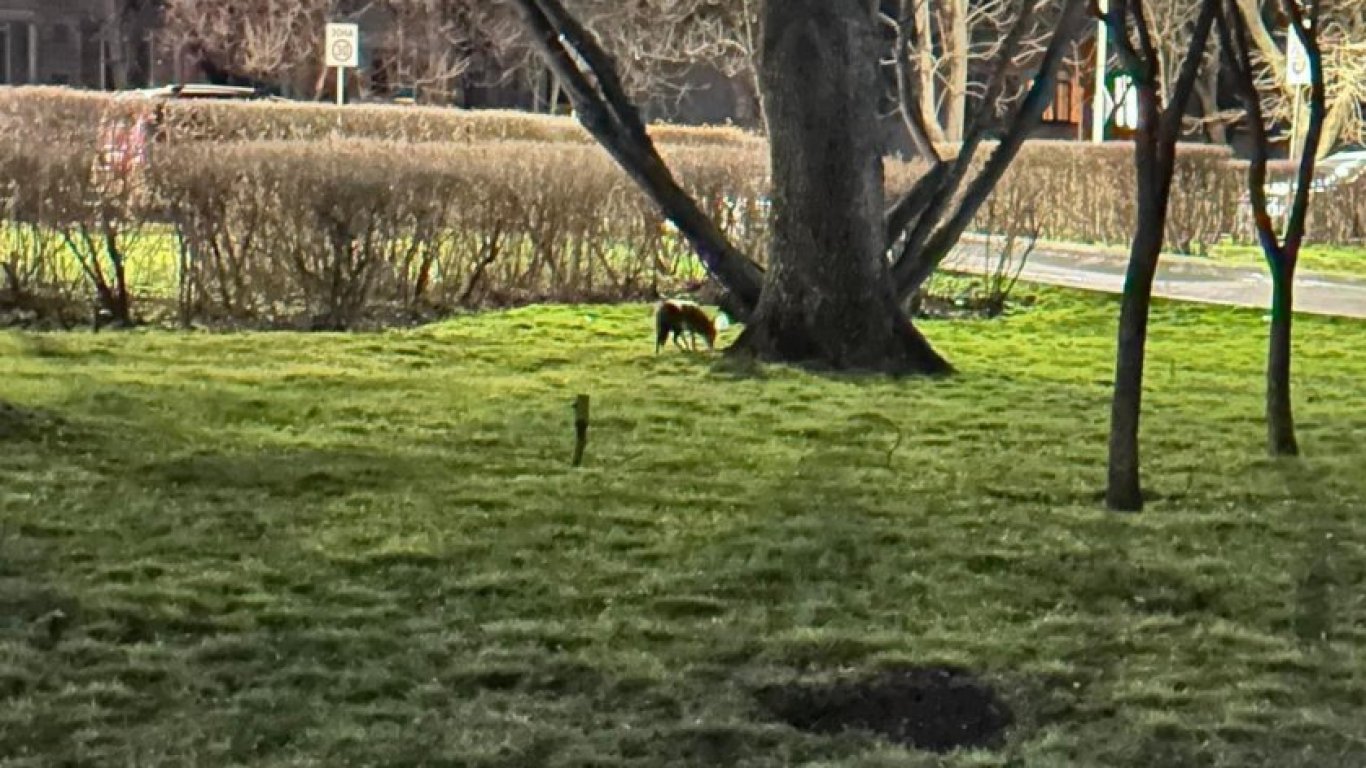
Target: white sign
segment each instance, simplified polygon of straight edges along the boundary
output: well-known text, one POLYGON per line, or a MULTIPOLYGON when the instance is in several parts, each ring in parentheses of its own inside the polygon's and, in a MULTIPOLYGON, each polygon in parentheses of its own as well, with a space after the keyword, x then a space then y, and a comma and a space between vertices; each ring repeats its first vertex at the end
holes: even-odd
POLYGON ((1312 85, 1312 80, 1308 56, 1298 34, 1292 27, 1287 30, 1287 84, 1295 86, 1312 85))
POLYGON ((326 27, 325 43, 326 67, 343 67, 354 68, 359 66, 359 29, 357 24, 328 23, 326 27))

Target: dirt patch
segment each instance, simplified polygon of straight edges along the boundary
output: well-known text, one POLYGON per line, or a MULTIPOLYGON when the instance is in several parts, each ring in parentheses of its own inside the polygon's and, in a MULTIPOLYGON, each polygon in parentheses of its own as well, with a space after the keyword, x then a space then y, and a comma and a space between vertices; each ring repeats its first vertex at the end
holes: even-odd
POLYGON ((948 667, 908 667, 884 670, 868 678, 820 683, 797 683, 765 687, 755 694, 761 705, 779 719, 801 730, 828 735, 850 729, 870 731, 899 744, 939 753, 961 748, 995 748, 1001 745, 1005 731, 1014 721, 1013 714, 992 688, 963 670, 948 667))

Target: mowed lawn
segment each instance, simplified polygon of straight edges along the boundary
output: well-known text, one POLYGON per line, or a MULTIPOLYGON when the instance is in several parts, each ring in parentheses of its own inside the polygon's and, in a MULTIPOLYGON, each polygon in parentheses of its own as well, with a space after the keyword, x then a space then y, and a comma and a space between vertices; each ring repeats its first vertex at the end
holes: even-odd
POLYGON ((834 377, 716 363, 717 356, 654 352, 648 307, 548 307, 461 318, 434 327, 372 335, 0 334, 0 339, 0 766, 338 766, 1358 766, 1366 764, 1366 323, 1301 318, 1295 392, 1305 460, 1275 463, 1263 457, 1262 368, 1267 328, 1262 313, 1162 303, 1155 308, 1144 428, 1145 476, 1160 498, 1138 517, 1100 510, 1116 300, 1039 289, 1037 306, 999 321, 924 324, 962 374, 946 381, 834 377), (804 732, 781 722, 760 692, 793 681, 858 680, 884 670, 924 665, 961 666, 993 685, 1015 714, 1002 746, 937 756, 862 731, 804 732), (573 397, 590 393, 593 419, 584 468, 571 469, 573 397))
MULTIPOLYGON (((1302 250, 1298 266, 1303 270, 1325 274, 1366 277, 1366 246, 1347 246, 1309 245, 1302 250)), ((1217 261, 1239 264, 1253 264, 1265 266, 1265 256, 1259 246, 1218 245, 1213 248, 1213 256, 1217 261)))

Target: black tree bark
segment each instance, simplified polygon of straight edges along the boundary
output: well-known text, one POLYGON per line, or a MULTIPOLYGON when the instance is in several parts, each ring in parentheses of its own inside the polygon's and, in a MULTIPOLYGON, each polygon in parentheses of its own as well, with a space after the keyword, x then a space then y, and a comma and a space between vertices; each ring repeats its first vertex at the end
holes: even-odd
POLYGON ((1140 475, 1139 434, 1146 343, 1153 285, 1163 243, 1177 141, 1218 9, 1218 0, 1204 0, 1179 77, 1173 85, 1164 110, 1159 100, 1160 65, 1142 0, 1115 0, 1105 18, 1125 68, 1135 77, 1140 97, 1140 124, 1134 141, 1138 194, 1138 218, 1126 273, 1118 333, 1115 381, 1111 414, 1106 504, 1112 511, 1139 512, 1144 504, 1140 475), (1130 22, 1138 34, 1138 49, 1134 48, 1129 35, 1130 22))
MULTIPOLYGON (((1154 174, 1139 171, 1138 218, 1141 225, 1133 240, 1125 280, 1119 323, 1115 381, 1112 399, 1106 503, 1109 508, 1118 511, 1140 511, 1144 504, 1140 478, 1139 434, 1146 349, 1153 285, 1162 244, 1167 210, 1166 196, 1154 174)), ((1138 162, 1153 170, 1156 160, 1152 149, 1140 147, 1138 162)))
POLYGON ((1272 315, 1266 375, 1267 447, 1272 456, 1298 456, 1300 451, 1295 432, 1291 391, 1293 306, 1293 287, 1299 251, 1304 239, 1316 157, 1326 116, 1326 92, 1318 34, 1317 4, 1311 5, 1308 19, 1295 1, 1287 0, 1282 4, 1291 24, 1290 35, 1299 33, 1311 66, 1310 119, 1284 239, 1279 238, 1269 214, 1265 190, 1269 149, 1246 20, 1234 0, 1223 0, 1219 29, 1225 62, 1247 113, 1251 152, 1248 175, 1249 196, 1259 240, 1273 279, 1272 315))
POLYGON ((885 253, 883 170, 877 107, 879 88, 877 28, 866 0, 769 0, 763 10, 763 52, 760 76, 770 133, 773 212, 772 252, 759 303, 734 349, 764 359, 852 370, 873 370, 900 373, 947 373, 952 369, 919 334, 899 306, 885 253))
POLYGON ((1298 456, 1299 448, 1295 431, 1291 391, 1293 296, 1294 264, 1285 264, 1284 269, 1273 269, 1273 290, 1271 331, 1269 341, 1266 400, 1268 435, 1268 450, 1272 456, 1298 456))

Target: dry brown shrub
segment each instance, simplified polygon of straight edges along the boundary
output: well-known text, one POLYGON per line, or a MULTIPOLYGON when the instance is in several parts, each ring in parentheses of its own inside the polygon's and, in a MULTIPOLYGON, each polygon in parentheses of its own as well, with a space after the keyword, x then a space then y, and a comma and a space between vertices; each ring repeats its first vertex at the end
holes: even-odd
MULTIPOLYGON (((150 169, 138 185, 110 186, 94 172, 91 126, 72 116, 85 109, 92 120, 128 106, 105 97, 60 89, 28 89, 22 99, 0 92, 0 131, 14 140, 0 142, 0 202, 9 244, 0 256, 10 277, 8 296, 69 293, 75 283, 107 305, 130 261, 149 260, 141 241, 156 243, 167 277, 161 299, 172 300, 183 323, 338 328, 436 316, 460 309, 540 301, 638 300, 699 287, 703 273, 686 243, 600 148, 585 140, 523 130, 506 140, 409 141, 415 135, 435 136, 436 125, 543 126, 578 129, 563 119, 403 108, 356 108, 351 130, 405 139, 331 138, 310 115, 340 113, 312 105, 185 104, 176 119, 201 119, 202 136, 251 135, 280 117, 275 133, 309 140, 166 141, 155 146, 150 169), (62 103, 60 108, 31 110, 43 100, 62 103)), ((1027 213, 1029 236, 1088 242, 1126 242, 1133 230, 1133 165, 1130 145, 1030 142, 973 227, 993 233, 1027 213)), ((763 261, 768 251, 768 156, 762 143, 661 142, 661 150, 680 181, 743 250, 763 261)), ((1167 233, 1171 246, 1197 251, 1228 233, 1245 242, 1250 234, 1237 224, 1244 170, 1223 149, 1181 147, 1167 233)), ((1343 242, 1362 239, 1366 179, 1315 201, 1310 234, 1343 242)), ((900 194, 926 171, 924 163, 887 161, 888 194, 900 194)), ((679 128, 679 137, 716 136, 679 128)))
POLYGON ((1336 186, 1330 193, 1317 195, 1310 207, 1308 230, 1310 238, 1316 242, 1343 245, 1353 244, 1357 245, 1366 244, 1366 174, 1362 174, 1353 180, 1336 186))
POLYGON ((0 152, 0 190, 9 190, 5 201, 6 221, 0 223, 0 239, 9 240, 17 231, 29 245, 23 253, 11 254, 11 271, 26 271, 33 279, 46 274, 51 282, 30 287, 40 295, 68 297, 74 281, 82 282, 92 301, 96 325, 111 322, 124 325, 133 322, 132 272, 145 255, 146 226, 153 221, 150 190, 140 175, 121 177, 106 173, 91 145, 54 143, 29 140, 7 144, 0 152))
MULTIPOLYGON (((179 272, 181 316, 206 321, 339 328, 395 316, 427 316, 460 308, 528 302, 641 299, 681 289, 702 275, 694 258, 670 231, 658 212, 599 148, 586 144, 513 142, 408 145, 388 142, 327 140, 319 142, 248 142, 172 145, 160 149, 152 178, 163 217, 173 224, 182 248, 179 272)), ((713 211, 729 210, 728 228, 738 241, 763 244, 763 217, 754 214, 765 183, 754 152, 675 146, 668 151, 683 183, 713 211)))
MULTIPOLYGON (((577 121, 567 117, 520 112, 370 104, 352 105, 342 108, 323 103, 186 99, 166 101, 165 130, 178 141, 236 141, 358 139, 415 142, 481 142, 509 140, 590 144, 593 140, 577 121)), ((0 89, 0 138, 26 132, 39 134, 55 141, 90 140, 104 117, 132 114, 150 104, 147 99, 47 86, 0 89)), ((759 146, 761 140, 739 128, 654 125, 649 130, 659 143, 682 146, 759 146)))

